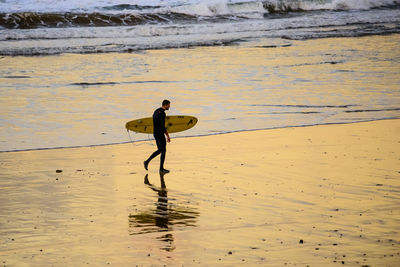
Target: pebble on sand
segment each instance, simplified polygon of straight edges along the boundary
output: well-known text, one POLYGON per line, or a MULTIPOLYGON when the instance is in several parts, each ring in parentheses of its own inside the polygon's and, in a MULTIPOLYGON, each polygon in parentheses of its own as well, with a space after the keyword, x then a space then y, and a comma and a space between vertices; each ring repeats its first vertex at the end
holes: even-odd
POLYGON ((56 173, 61 173, 63 171, 59 169, 58 170, 57 168, 56 173))

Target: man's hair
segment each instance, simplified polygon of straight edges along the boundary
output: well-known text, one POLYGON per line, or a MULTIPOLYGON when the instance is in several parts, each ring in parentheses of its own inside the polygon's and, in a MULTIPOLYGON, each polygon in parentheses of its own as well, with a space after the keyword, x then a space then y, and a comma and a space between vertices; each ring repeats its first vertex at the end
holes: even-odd
POLYGON ((165 106, 171 103, 170 102, 169 100, 163 100, 162 105, 163 106, 165 106))

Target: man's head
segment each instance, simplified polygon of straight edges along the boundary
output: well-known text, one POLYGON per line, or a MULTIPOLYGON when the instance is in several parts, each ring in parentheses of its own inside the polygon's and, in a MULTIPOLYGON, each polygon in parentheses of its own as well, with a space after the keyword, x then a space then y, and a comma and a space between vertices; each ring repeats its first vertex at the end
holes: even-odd
POLYGON ((162 108, 166 109, 164 110, 169 110, 170 106, 170 101, 168 100, 163 100, 162 104, 162 108))

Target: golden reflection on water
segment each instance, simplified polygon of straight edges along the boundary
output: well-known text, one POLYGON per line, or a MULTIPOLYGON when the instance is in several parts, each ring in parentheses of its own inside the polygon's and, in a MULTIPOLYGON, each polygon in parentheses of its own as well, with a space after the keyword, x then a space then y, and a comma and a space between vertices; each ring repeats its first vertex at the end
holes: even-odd
POLYGON ((144 182, 148 187, 150 189, 157 193, 157 201, 155 202, 156 208, 142 211, 135 214, 129 214, 129 234, 131 235, 146 234, 156 232, 162 232, 162 236, 157 236, 156 239, 167 243, 160 248, 167 251, 171 251, 175 249, 173 242, 174 238, 172 233, 163 233, 166 232, 170 232, 189 227, 195 227, 197 226, 196 222, 197 218, 200 214, 195 209, 188 206, 177 205, 173 203, 169 202, 168 191, 165 182, 163 173, 160 173, 160 181, 161 187, 158 187, 150 183, 148 174, 145 175, 144 182))
POLYGON ((196 127, 179 135, 194 135, 226 131, 321 123, 343 122, 400 116, 398 110, 381 110, 386 107, 399 108, 400 98, 399 89, 400 35, 359 37, 357 38, 332 38, 303 41, 291 41, 291 46, 270 48, 262 47, 264 40, 246 43, 240 46, 145 51, 131 54, 115 54, 65 55, 40 57, 3 57, 0 69, 0 104, 2 108, 0 131, 0 148, 9 149, 80 145, 120 142, 129 140, 123 127, 128 120, 149 116, 165 97, 172 101, 171 114, 184 114, 196 116, 201 120, 196 127), (349 113, 354 109, 379 111, 349 113), (301 105, 309 107, 296 107, 292 105, 301 105), (349 108, 339 108, 347 104, 349 108), (19 76, 28 78, 9 78, 19 76))

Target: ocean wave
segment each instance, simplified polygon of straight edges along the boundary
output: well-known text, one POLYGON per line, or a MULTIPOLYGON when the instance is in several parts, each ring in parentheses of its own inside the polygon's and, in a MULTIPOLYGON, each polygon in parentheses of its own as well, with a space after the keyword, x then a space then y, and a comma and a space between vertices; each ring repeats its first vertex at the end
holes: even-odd
POLYGON ((109 14, 93 13, 87 14, 65 13, 36 13, 27 12, 23 13, 14 13, 0 14, 0 26, 9 29, 30 29, 48 27, 73 27, 104 26, 127 26, 138 25, 147 23, 151 23, 155 24, 159 23, 176 22, 185 21, 194 19, 192 15, 177 13, 153 14, 109 14))
MULTIPOLYGON (((13 37, 5 36, 3 40, 0 39, 0 55, 5 56, 27 56, 54 55, 66 53, 86 54, 99 53, 134 53, 145 50, 169 49, 186 48, 208 46, 227 46, 236 45, 256 39, 261 38, 266 38, 284 43, 283 45, 272 45, 266 47, 288 47, 287 40, 302 40, 332 37, 356 37, 372 35, 380 35, 396 33, 400 33, 399 23, 394 27, 388 27, 384 25, 375 25, 371 27, 360 25, 356 27, 337 26, 328 31, 323 29, 318 28, 312 29, 308 28, 284 29, 263 31, 257 29, 245 31, 244 30, 238 31, 234 29, 218 32, 215 28, 208 32, 198 28, 190 29, 181 35, 175 28, 162 34, 154 34, 154 32, 163 31, 163 29, 150 29, 146 26, 142 29, 134 29, 138 31, 127 32, 122 31, 121 27, 116 27, 107 32, 104 28, 100 28, 92 34, 99 33, 99 37, 94 37, 90 34, 86 34, 91 28, 86 28, 81 31, 81 28, 70 28, 75 30, 68 34, 75 35, 83 35, 79 37, 67 38, 69 37, 62 35, 57 38, 51 39, 45 37, 52 34, 56 35, 60 34, 59 29, 37 33, 37 35, 43 35, 43 39, 36 35, 31 41, 29 35, 24 34, 13 37), (109 43, 111 38, 114 43, 109 43)), ((324 61, 322 62, 298 64, 300 65, 333 64, 343 63, 342 61, 324 61)), ((252 24, 244 26, 251 28, 252 24)), ((261 49, 259 45, 254 47, 261 49)), ((287 67, 291 67, 295 65, 287 65, 287 67)))
POLYGON ((307 11, 318 10, 366 10, 376 8, 389 7, 393 7, 400 4, 400 0, 318 0, 314 1, 310 0, 272 0, 268 1, 264 1, 263 5, 270 13, 279 12, 307 11))
POLYGON ((169 49, 198 47, 209 46, 226 46, 233 45, 244 40, 238 39, 219 40, 215 39, 216 40, 210 40, 200 41, 202 40, 171 43, 165 43, 165 42, 153 44, 149 43, 138 45, 128 45, 116 44, 106 45, 95 45, 55 47, 33 47, 18 49, 20 48, 12 48, 0 49, 0 55, 7 56, 35 56, 56 55, 65 53, 78 54, 122 53, 132 53, 137 51, 148 50, 169 49))
POLYGON ((222 0, 204 1, 185 1, 168 3, 156 1, 149 5, 118 3, 114 5, 92 6, 84 0, 63 5, 54 5, 54 0, 44 0, 32 2, 34 0, 19 0, 13 5, 5 1, 0 3, 0 27, 11 29, 26 29, 46 27, 75 27, 108 26, 128 26, 144 24, 173 23, 187 21, 195 23, 202 21, 238 20, 247 19, 262 19, 267 18, 271 15, 322 10, 367 10, 375 8, 400 8, 400 0, 291 0, 235 1, 222 0))
POLYGON ((96 1, 86 0, 71 0, 67 1, 51 0, 0 0, 0 13, 27 12, 52 13, 72 12, 89 13, 97 12, 106 10, 114 12, 124 12, 128 11, 149 13, 149 11, 158 12, 161 10, 168 10, 183 11, 188 14, 204 15, 204 13, 216 15, 214 14, 238 13, 260 11, 260 6, 268 10, 279 11, 302 10, 333 10, 356 9, 366 10, 373 8, 388 7, 399 4, 400 0, 177 0, 173 1, 151 0, 113 0, 112 5, 110 0, 100 0, 96 1))
MULTIPOLYGON (((190 36, 182 36, 184 39, 178 39, 160 37, 160 39, 149 38, 146 43, 146 38, 138 38, 144 40, 126 40, 132 44, 106 44, 108 45, 98 44, 75 45, 68 42, 66 44, 66 39, 59 39, 53 40, 55 45, 45 44, 50 40, 36 41, 24 41, 22 45, 14 46, 17 41, 1 45, 6 42, 0 42, 0 56, 34 56, 55 55, 69 53, 74 54, 129 53, 135 53, 146 50, 191 48, 196 47, 225 46, 238 45, 241 43, 247 42, 249 38, 258 38, 257 33, 249 37, 240 38, 234 34, 225 37, 221 37, 217 35, 207 38, 194 37, 196 40, 190 40, 190 36), (154 42, 150 41, 154 39, 154 42)), ((355 37, 373 35, 380 35, 394 33, 400 33, 400 27, 386 32, 378 31, 374 31, 342 32, 344 33, 333 32, 329 34, 325 32, 321 34, 317 33, 302 35, 296 34, 289 38, 293 40, 301 40, 331 37, 355 37)), ((91 39, 77 39, 79 44, 81 44, 91 39)), ((332 62, 316 63, 319 64, 337 64, 333 60, 332 62)), ((264 37, 280 38, 276 35, 264 37)), ((99 41, 94 39, 94 43, 99 41)), ((316 65, 311 63, 307 65, 316 65)))
MULTIPOLYGON (((334 11, 292 12, 270 14, 263 6, 266 2, 251 2, 237 3, 216 1, 213 9, 206 2, 192 3, 192 7, 198 5, 189 12, 186 5, 180 4, 165 6, 156 6, 154 2, 149 2, 154 5, 140 6, 125 5, 111 6, 118 11, 107 13, 6 13, 0 14, 0 55, 16 56, 21 55, 29 56, 34 55, 50 55, 66 53, 126 53, 154 49, 186 48, 200 46, 220 46, 231 45, 263 38, 281 41, 258 43, 254 47, 263 48, 287 47, 292 45, 291 40, 303 40, 333 37, 352 37, 400 33, 400 5, 393 8, 382 8, 371 10, 345 11, 334 11), (258 18, 257 13, 260 8, 264 10, 264 15, 258 18), (212 10, 214 15, 202 16, 198 14, 207 14, 212 10), (217 3, 225 3, 229 8, 224 8, 217 3), (130 13, 126 11, 127 7, 132 9, 130 13), (198 7, 203 4, 203 8, 198 7)), ((343 62, 335 60, 309 64, 338 64, 343 62)))

